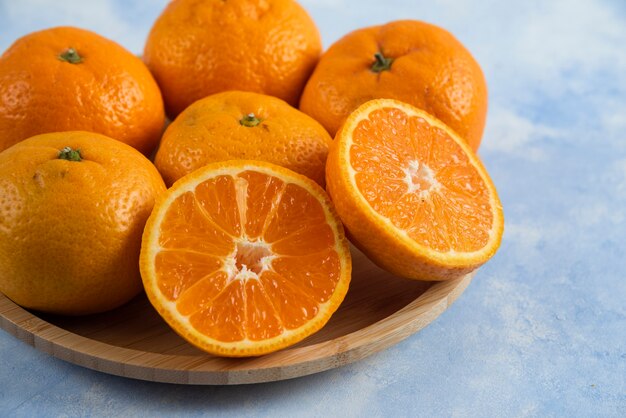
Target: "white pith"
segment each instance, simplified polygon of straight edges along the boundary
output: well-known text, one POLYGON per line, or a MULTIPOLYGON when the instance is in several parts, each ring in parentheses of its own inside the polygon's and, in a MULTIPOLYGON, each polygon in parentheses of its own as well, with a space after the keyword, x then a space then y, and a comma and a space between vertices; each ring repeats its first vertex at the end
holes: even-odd
POLYGON ((424 198, 428 196, 431 192, 435 192, 441 188, 441 184, 436 179, 434 171, 427 165, 417 160, 414 160, 409 162, 408 166, 404 170, 405 176, 404 180, 407 186, 407 193, 417 193, 419 197, 424 198), (422 180, 430 186, 426 189, 421 188, 420 183, 415 181, 417 179, 422 180))
POLYGON ((272 262, 277 256, 272 252, 271 247, 261 239, 251 241, 245 238, 235 238, 235 246, 234 250, 230 255, 226 257, 223 269, 227 274, 229 282, 233 280, 258 280, 260 275, 264 272, 272 269, 272 262), (255 257, 248 254, 256 248, 268 254, 258 259, 258 264, 260 265, 260 269, 257 273, 251 264, 249 267, 247 263, 241 263, 241 267, 237 267, 237 259, 241 252, 249 252, 246 254, 240 254, 245 258, 255 257))

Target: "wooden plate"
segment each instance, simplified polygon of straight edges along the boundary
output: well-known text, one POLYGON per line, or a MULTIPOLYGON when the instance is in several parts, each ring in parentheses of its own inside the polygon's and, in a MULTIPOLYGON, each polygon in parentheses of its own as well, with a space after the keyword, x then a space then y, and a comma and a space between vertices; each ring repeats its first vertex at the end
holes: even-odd
POLYGON ((153 309, 144 294, 124 306, 108 313, 76 318, 44 315, 26 311, 0 293, 0 327, 39 350, 69 362, 99 371, 121 376, 152 381, 186 384, 239 384, 281 380, 315 373, 348 364, 393 345, 426 326, 447 309, 469 284, 474 273, 459 279, 433 283, 413 281, 396 277, 378 268, 361 253, 353 249, 353 276, 349 292, 342 305, 322 330, 290 348, 258 358, 230 359, 211 356, 191 346, 169 328, 153 309))

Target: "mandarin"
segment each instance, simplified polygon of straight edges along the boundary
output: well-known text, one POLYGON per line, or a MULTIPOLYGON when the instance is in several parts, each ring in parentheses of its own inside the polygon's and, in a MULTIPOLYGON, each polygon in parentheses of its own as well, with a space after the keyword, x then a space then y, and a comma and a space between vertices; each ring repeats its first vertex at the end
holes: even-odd
POLYGON ((457 132, 476 152, 481 141, 487 110, 487 87, 481 68, 466 48, 451 34, 442 28, 419 21, 405 20, 357 30, 340 39, 325 52, 305 88, 300 103, 300 109, 320 122, 333 136, 348 115, 361 104, 374 98, 387 98, 396 99, 416 106, 435 116, 457 132))
POLYGON ((65 132, 44 134, 27 139, 0 153, 0 291, 16 303, 27 308, 58 314, 78 315, 105 311, 121 305, 139 293, 142 288, 138 263, 143 228, 158 195, 165 191, 165 186, 156 169, 147 158, 126 144, 98 134, 83 132, 65 132))
POLYGON ((296 107, 303 88, 318 60, 321 52, 321 38, 316 26, 304 9, 293 0, 231 0, 227 1, 205 0, 176 0, 169 3, 152 28, 144 50, 144 60, 154 75, 163 93, 168 115, 173 119, 184 109, 195 101, 211 94, 229 90, 253 91, 278 97, 296 107))
POLYGON ((277 98, 256 93, 233 91, 213 95, 196 102, 182 112, 166 130, 155 158, 155 164, 168 186, 190 172, 212 162, 239 159, 249 159, 265 161, 285 167, 311 178, 323 186, 325 181, 325 165, 329 145, 333 141, 324 128, 315 120, 277 98))
POLYGON ((140 59, 116 43, 89 31, 71 27, 57 27, 30 34, 19 39, 0 57, 0 151, 20 141, 37 134, 62 131, 85 130, 102 134, 124 142, 147 155, 156 148, 164 127, 165 119, 163 103, 160 91, 150 72, 140 59))
POLYGON ((445 280, 459 277, 469 273, 488 261, 496 253, 501 241, 504 223, 502 207, 494 185, 482 163, 467 144, 451 129, 431 115, 410 105, 391 99, 377 99, 364 103, 350 115, 338 133, 330 149, 326 169, 327 189, 353 242, 375 263, 393 273, 408 278, 423 280, 445 280))
POLYGON ((310 179, 285 168, 264 162, 238 160, 210 164, 180 179, 158 201, 146 225, 141 251, 140 266, 145 290, 153 306, 171 327, 192 344, 212 354, 234 357, 262 355, 292 345, 317 331, 326 323, 345 297, 351 277, 351 259, 349 246, 341 223, 325 191, 310 179))

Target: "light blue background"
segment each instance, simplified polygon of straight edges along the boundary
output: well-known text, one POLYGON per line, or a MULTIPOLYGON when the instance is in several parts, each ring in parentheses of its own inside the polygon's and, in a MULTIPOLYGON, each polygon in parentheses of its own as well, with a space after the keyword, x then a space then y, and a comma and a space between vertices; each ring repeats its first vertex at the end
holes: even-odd
MULTIPOLYGON (((344 34, 357 28, 403 18, 423 19, 449 29, 470 49, 484 69, 491 92, 487 127, 480 153, 500 193, 506 216, 506 231, 500 252, 483 268, 463 296, 433 324, 394 347, 355 364, 316 375, 283 382, 237 387, 191 387, 142 382, 97 373, 44 355, 0 330, 0 416, 156 415, 361 416, 547 417, 626 416, 626 3, 619 0, 487 1, 301 0, 320 27, 326 48, 344 34)), ((90 28, 140 54, 148 29, 166 1, 0 1, 0 50, 6 49, 14 39, 36 29, 65 24, 90 28)))

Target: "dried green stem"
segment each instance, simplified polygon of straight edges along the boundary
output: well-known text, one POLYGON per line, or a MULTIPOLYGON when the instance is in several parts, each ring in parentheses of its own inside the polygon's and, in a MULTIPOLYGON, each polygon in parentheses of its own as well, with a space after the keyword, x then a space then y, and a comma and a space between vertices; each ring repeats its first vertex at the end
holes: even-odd
POLYGON ((58 58, 62 61, 67 62, 73 64, 77 64, 82 62, 82 58, 75 49, 70 47, 59 55, 58 58))
POLYGON ((70 147, 64 147, 59 153, 57 158, 62 159, 75 162, 79 162, 83 160, 82 159, 81 153, 79 148, 75 150, 70 147))
POLYGON ((376 73, 380 73, 381 72, 390 70, 392 64, 394 60, 393 58, 389 58, 384 56, 381 52, 376 52, 374 55, 375 60, 371 67, 371 70, 376 73))
POLYGON ((240 124, 247 127, 254 127, 261 123, 261 119, 257 118, 254 113, 249 113, 249 114, 245 116, 240 120, 240 124))

